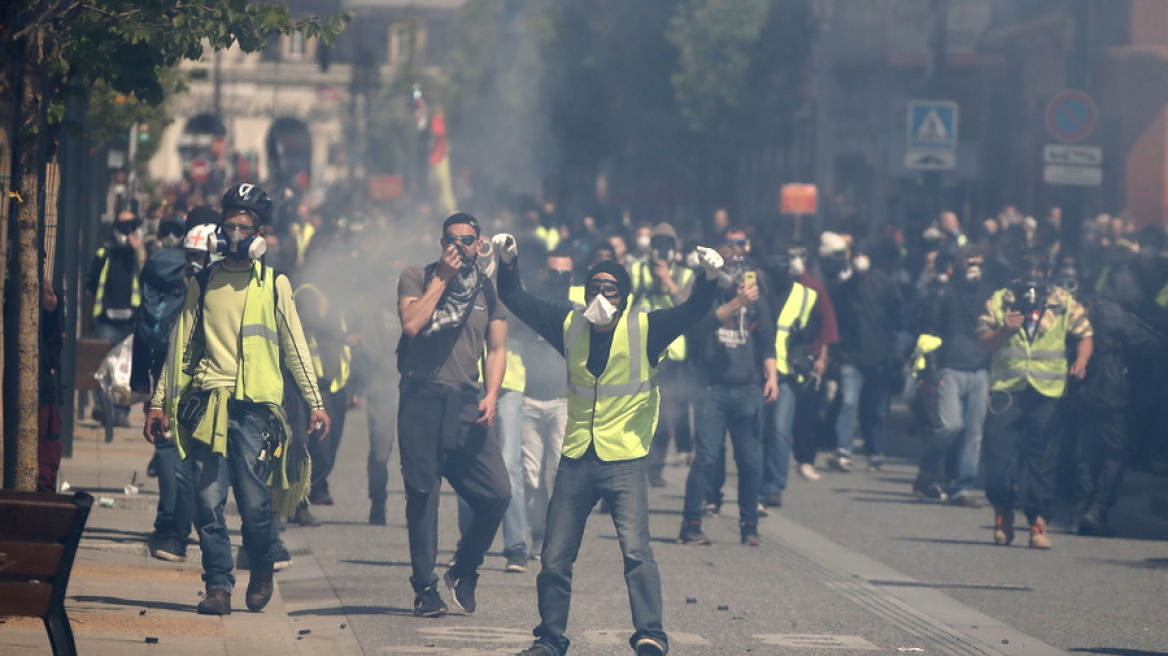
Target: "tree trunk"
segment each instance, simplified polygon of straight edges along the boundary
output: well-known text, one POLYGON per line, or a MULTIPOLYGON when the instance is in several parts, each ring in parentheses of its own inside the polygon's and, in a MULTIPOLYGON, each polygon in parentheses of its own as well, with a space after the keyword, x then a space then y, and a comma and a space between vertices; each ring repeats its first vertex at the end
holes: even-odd
POLYGON ((27 491, 35 491, 38 471, 39 380, 41 297, 39 208, 40 172, 43 165, 40 145, 45 137, 45 111, 43 95, 44 41, 39 32, 33 31, 28 38, 21 74, 23 78, 20 115, 20 132, 17 136, 18 160, 18 200, 13 253, 16 272, 15 285, 10 300, 17 303, 17 361, 5 365, 16 366, 20 383, 18 389, 8 391, 16 395, 17 431, 15 489, 27 491))

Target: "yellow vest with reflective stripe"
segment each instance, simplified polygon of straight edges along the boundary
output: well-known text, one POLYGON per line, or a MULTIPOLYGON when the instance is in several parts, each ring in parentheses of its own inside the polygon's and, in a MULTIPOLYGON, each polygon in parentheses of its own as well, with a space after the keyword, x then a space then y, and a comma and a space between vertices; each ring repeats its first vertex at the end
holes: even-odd
MULTIPOLYGON (((279 336, 276 321, 275 270, 255 261, 250 278, 240 331, 240 363, 237 371, 233 399, 280 406, 283 402, 283 378, 281 367, 279 336)), ((180 425, 177 420, 177 408, 183 393, 189 386, 198 362, 192 362, 192 357, 201 353, 201 349, 190 349, 190 341, 203 336, 192 334, 196 327, 188 323, 197 316, 198 309, 186 304, 172 332, 168 350, 165 408, 172 428, 180 425)), ((186 303, 196 305, 202 301, 197 282, 191 280, 186 303)), ((185 456, 181 439, 177 442, 181 455, 185 456)))
MULTIPOLYGON (((1027 339, 1025 326, 1019 328, 993 353, 991 368, 991 390, 996 391, 1022 391, 1028 384, 1044 396, 1058 398, 1064 396, 1068 366, 1066 351, 1067 325, 1067 311, 1056 315, 1054 323, 1044 332, 1036 332, 1033 340, 1027 339)), ((1006 290, 998 290, 991 298, 990 305, 993 309, 993 318, 998 325, 1004 324, 1003 296, 1006 290)), ((1043 312, 1050 312, 1049 305, 1043 312)))
POLYGON ((581 458, 592 443, 600 460, 613 461, 636 459, 647 455, 657 424, 660 399, 654 379, 657 369, 650 361, 647 351, 648 318, 646 313, 634 310, 620 317, 614 330, 607 366, 598 379, 587 368, 591 336, 591 324, 584 318, 582 310, 574 310, 568 313, 563 325, 564 345, 568 374, 568 416, 562 452, 565 457, 581 458))
MULTIPOLYGON (((638 262, 633 265, 632 280, 633 294, 637 301, 638 308, 645 311, 671 308, 675 306, 672 296, 667 292, 654 290, 654 278, 650 263, 646 262, 638 262)), ((687 346, 686 337, 682 335, 669 345, 664 356, 669 360, 682 361, 686 359, 687 353, 687 346)), ((675 264, 671 264, 671 275, 676 275, 676 282, 679 288, 684 288, 692 282, 694 272, 688 268, 675 264)))
MULTIPOLYGON (((110 259, 106 256, 107 250, 103 247, 98 249, 96 254, 98 258, 104 258, 104 263, 99 275, 92 314, 93 318, 100 318, 104 313, 104 299, 108 275, 110 267, 110 259)), ((136 274, 132 276, 130 308, 136 308, 140 305, 141 300, 139 276, 136 274)))
MULTIPOLYGON (((347 344, 343 344, 341 349, 336 373, 330 383, 329 392, 336 394, 346 386, 351 374, 351 347, 347 344)), ((305 331, 305 336, 311 353, 314 372, 318 379, 326 378, 327 371, 322 360, 315 334, 305 331)), ((304 290, 310 290, 317 294, 320 300, 322 316, 327 313, 328 300, 321 290, 310 283, 305 283, 295 290, 294 297, 304 290)), ((339 328, 341 332, 347 334, 347 323, 343 314, 339 313, 339 328)))
POLYGON ((776 339, 775 343, 776 363, 779 374, 788 375, 792 373, 788 358, 788 346, 792 332, 797 331, 808 324, 812 310, 817 298, 817 292, 795 281, 776 322, 776 339))
POLYGON ((538 226, 535 230, 537 238, 543 243, 548 251, 552 251, 557 247, 561 240, 560 234, 558 229, 552 227, 538 226))

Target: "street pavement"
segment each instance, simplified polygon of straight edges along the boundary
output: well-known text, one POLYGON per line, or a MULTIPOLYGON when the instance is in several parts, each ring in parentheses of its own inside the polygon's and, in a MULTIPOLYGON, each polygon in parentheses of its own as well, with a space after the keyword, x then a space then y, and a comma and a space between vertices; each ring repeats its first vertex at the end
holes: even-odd
MULTIPOLYGON (((686 466, 666 467, 667 487, 651 489, 651 533, 663 581, 666 625, 674 654, 927 654, 1033 656, 1076 653, 1134 656, 1168 656, 1168 515, 1168 479, 1139 472, 1130 475, 1114 519, 1120 538, 1085 538, 1066 534, 1062 516, 1055 521, 1052 552, 1028 550, 1022 527, 1016 546, 1005 548, 990 544, 992 511, 920 503, 910 493, 916 442, 899 422, 890 430, 890 458, 882 471, 865 472, 862 457, 853 473, 824 472, 821 481, 809 482, 792 473, 783 508, 760 521, 761 548, 738 544, 734 475, 729 475, 722 514, 703 521, 712 546, 676 544, 686 466)), ((336 505, 311 507, 322 527, 288 526, 283 535, 295 562, 277 575, 276 595, 264 613, 248 613, 241 602, 247 574, 240 572, 233 614, 222 619, 194 614, 202 588, 197 546, 191 546, 187 563, 167 563, 149 558, 144 539, 151 529, 157 486, 143 474, 152 449, 136 430, 120 429, 113 443, 103 443, 95 426, 80 426, 73 457, 63 462, 61 478, 114 504, 93 510, 69 588, 67 606, 81 654, 237 654, 512 655, 528 644, 537 621, 535 586, 538 560, 523 573, 504 573, 500 537, 482 570, 475 614, 461 613, 443 589, 452 614, 440 619, 413 618, 408 549, 396 448, 392 458, 389 526, 369 526, 365 487, 366 415, 363 408, 351 410, 331 488, 336 505), (141 489, 134 495, 124 489, 133 479, 141 489)), ((593 514, 577 564, 569 631, 574 655, 628 654, 631 623, 618 543, 609 517, 593 514)), ((38 621, 10 620, 0 625, 0 655, 49 654, 48 642, 38 621)), ((446 487, 441 508, 439 575, 457 540, 455 496, 446 487)))

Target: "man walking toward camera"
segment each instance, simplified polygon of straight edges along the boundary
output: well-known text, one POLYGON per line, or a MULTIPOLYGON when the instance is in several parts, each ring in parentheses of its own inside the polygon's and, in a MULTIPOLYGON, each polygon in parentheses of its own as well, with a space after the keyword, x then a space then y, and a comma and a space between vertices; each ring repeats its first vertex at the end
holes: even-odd
POLYGON ((588 517, 599 499, 607 501, 624 558, 624 570, 635 631, 629 642, 638 656, 663 656, 669 648, 663 627, 660 575, 649 542, 647 457, 658 420, 660 397, 656 384, 658 367, 669 345, 707 314, 723 258, 711 249, 699 247, 700 259, 706 274, 685 303, 673 308, 643 312, 630 307, 632 280, 623 266, 613 261, 600 261, 589 269, 585 278, 586 309, 540 300, 525 291, 518 278, 515 238, 509 235, 494 236, 501 263, 499 274, 501 296, 509 309, 567 359, 567 422, 560 463, 548 510, 545 540, 541 555, 542 569, 536 581, 541 623, 533 632, 537 640, 520 656, 563 656, 571 643, 566 636, 573 571, 588 517))
POLYGON ((443 577, 457 605, 467 613, 474 613, 477 571, 496 534, 511 497, 509 477, 497 439, 491 430, 506 368, 507 314, 497 298, 494 285, 477 261, 480 244, 480 226, 475 216, 457 212, 443 222, 440 259, 424 267, 406 267, 398 283, 398 310, 403 334, 398 347, 398 367, 401 374, 398 431, 403 477, 407 499, 406 512, 412 569, 410 581, 415 592, 414 615, 422 617, 442 617, 448 610, 438 590, 434 566, 438 548, 438 503, 443 476, 470 507, 473 516, 458 545, 453 564, 443 577), (479 384, 479 371, 486 343, 485 383, 479 384))
POLYGON ((286 464, 289 431, 283 407, 284 385, 281 366, 287 367, 311 410, 308 429, 318 440, 327 434, 330 424, 311 366, 311 357, 294 304, 289 279, 259 260, 267 247, 259 228, 271 220, 272 201, 262 189, 248 183, 231 188, 222 199, 222 219, 211 250, 225 254, 225 259, 199 272, 188 284, 183 307, 171 336, 169 351, 146 415, 145 438, 152 443, 166 437, 171 429, 181 457, 192 461, 196 499, 196 520, 202 553, 206 594, 196 609, 200 614, 226 615, 231 613, 231 594, 235 581, 229 535, 224 516, 228 485, 233 487, 241 518, 243 545, 250 559, 251 573, 245 600, 250 611, 263 610, 273 594, 273 546, 277 533, 272 510, 288 516, 307 493, 307 480, 301 475, 300 486, 289 488, 286 464))

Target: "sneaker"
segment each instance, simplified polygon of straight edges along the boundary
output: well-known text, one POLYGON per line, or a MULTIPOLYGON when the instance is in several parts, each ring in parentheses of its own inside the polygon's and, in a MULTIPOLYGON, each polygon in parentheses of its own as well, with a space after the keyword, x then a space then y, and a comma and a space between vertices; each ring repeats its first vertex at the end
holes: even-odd
POLYGON ((649 486, 659 488, 667 486, 667 484, 662 474, 661 470, 650 470, 648 474, 649 482, 649 486))
POLYGON ((840 472, 850 472, 852 469, 852 462, 850 456, 839 454, 832 454, 827 457, 827 463, 830 468, 840 472))
POLYGON ((1039 516, 1030 527, 1030 537, 1028 546, 1032 549, 1039 549, 1048 550, 1052 548, 1052 542, 1047 534, 1047 528, 1045 520, 1039 516))
POLYGON ((537 640, 530 647, 519 653, 515 656, 561 656, 560 652, 550 644, 537 640))
POLYGON ((678 542, 682 544, 697 545, 710 545, 711 541, 706 537, 702 531, 700 521, 683 522, 681 530, 679 535, 678 542))
POLYGON ((293 562, 289 552, 286 548, 280 548, 273 556, 273 571, 279 571, 285 569, 291 566, 293 562))
POLYGON ((436 618, 446 615, 448 611, 447 607, 437 590, 436 584, 428 587, 416 595, 414 602, 414 615, 420 617, 436 618))
POLYGON ((760 518, 769 516, 769 513, 765 504, 760 501, 758 505, 757 513, 760 518))
POLYGON ((198 603, 197 610, 197 614, 222 616, 231 614, 231 596, 228 591, 220 588, 208 588, 205 593, 204 598, 198 603))
POLYGON ((504 570, 506 572, 522 573, 527 571, 527 562, 528 558, 526 553, 519 552, 507 556, 507 561, 504 570))
POLYGON ((741 543, 748 546, 757 547, 761 545, 757 530, 757 524, 754 522, 741 522, 740 529, 741 543))
POLYGON ((872 472, 879 472, 883 471, 883 459, 873 459, 869 458, 867 471, 872 472))
POLYGON ((720 505, 712 502, 708 502, 704 508, 704 514, 707 516, 718 517, 720 513, 720 505))
POLYGON ((939 483, 935 482, 925 484, 920 482, 914 482, 913 487, 913 493, 916 498, 921 501, 934 501, 942 503, 948 502, 948 496, 944 489, 939 483))
POLYGON ((309 499, 309 503, 313 505, 319 505, 332 506, 334 505, 334 501, 330 495, 326 494, 325 495, 309 499))
POLYGON ((780 508, 782 505, 782 501, 781 492, 765 492, 761 494, 760 500, 762 504, 768 508, 780 508))
POLYGON ((634 646, 636 656, 664 656, 666 652, 663 644, 654 638, 646 636, 637 640, 634 646))
POLYGON ((182 547, 177 539, 172 538, 161 541, 151 548, 151 554, 154 558, 170 562, 184 562, 186 559, 186 550, 182 547))
POLYGON ((474 613, 476 606, 475 592, 477 584, 478 573, 460 574, 456 578, 453 567, 444 574, 444 581, 451 592, 454 603, 468 614, 474 613))
POLYGON ((821 479, 821 475, 816 470, 815 466, 810 463, 801 463, 798 468, 798 472, 805 480, 812 481, 817 481, 821 479))
POLYGON ((254 572, 250 576, 246 594, 246 606, 250 611, 257 612, 263 609, 269 603, 274 591, 274 582, 271 574, 261 575, 254 572))

